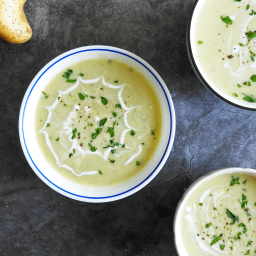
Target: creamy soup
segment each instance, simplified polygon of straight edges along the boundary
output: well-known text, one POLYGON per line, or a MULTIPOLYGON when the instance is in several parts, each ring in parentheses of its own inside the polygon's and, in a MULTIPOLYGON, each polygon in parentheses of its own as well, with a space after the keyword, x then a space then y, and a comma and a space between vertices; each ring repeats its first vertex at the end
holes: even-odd
POLYGON ((187 199, 182 210, 182 237, 188 255, 195 256, 216 255, 231 255, 235 256, 242 255, 254 255, 256 252, 256 177, 251 175, 237 173, 233 174, 227 174, 215 177, 205 182, 196 189, 187 199))
POLYGON ((127 181, 145 168, 154 155, 162 135, 162 123, 161 106, 157 94, 145 77, 131 67, 116 60, 98 59, 91 59, 71 66, 56 76, 45 88, 38 103, 36 118, 36 129, 40 145, 46 160, 52 164, 55 169, 70 179, 82 184, 97 186, 107 186, 127 181))
POLYGON ((255 0, 244 0, 240 1, 230 0, 206 0, 197 18, 194 40, 195 50, 194 57, 198 60, 199 68, 204 76, 210 81, 210 83, 226 94, 245 101, 252 102, 256 102, 256 24, 256 4, 255 0))

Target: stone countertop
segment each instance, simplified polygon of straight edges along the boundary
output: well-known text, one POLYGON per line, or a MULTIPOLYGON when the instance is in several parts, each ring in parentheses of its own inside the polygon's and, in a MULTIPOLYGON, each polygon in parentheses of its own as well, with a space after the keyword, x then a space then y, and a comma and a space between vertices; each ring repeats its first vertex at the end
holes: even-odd
POLYGON ((0 251, 2 256, 39 255, 51 255, 124 256, 177 256, 174 244, 173 221, 176 206, 183 192, 195 179, 208 172, 220 168, 233 166, 255 168, 256 160, 255 156, 256 146, 255 136, 256 130, 255 112, 240 109, 223 102, 201 84, 195 75, 190 65, 186 50, 185 38, 187 22, 194 0, 72 0, 28 0, 25 7, 27 18, 33 30, 33 38, 23 45, 13 45, 0 39, 1 87, 0 93, 1 143, 0 229, 0 251), (168 86, 174 102, 177 119, 177 131, 173 149, 164 167, 154 180, 143 189, 130 197, 114 202, 102 204, 81 203, 64 197, 46 186, 34 173, 28 164, 21 149, 18 132, 19 109, 25 92, 32 79, 43 66, 59 54, 74 48, 87 45, 108 45, 122 48, 136 54, 145 60, 155 68, 168 86))

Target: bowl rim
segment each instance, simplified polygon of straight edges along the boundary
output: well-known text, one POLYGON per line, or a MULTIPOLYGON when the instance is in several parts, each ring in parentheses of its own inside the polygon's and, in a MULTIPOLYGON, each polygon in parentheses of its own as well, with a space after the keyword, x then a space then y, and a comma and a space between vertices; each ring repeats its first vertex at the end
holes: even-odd
POLYGON ((191 65, 196 75, 201 83, 218 97, 227 103, 228 103, 234 106, 242 109, 256 111, 256 105, 255 108, 245 107, 247 106, 240 105, 229 100, 217 93, 213 88, 204 78, 197 66, 193 55, 190 37, 190 33, 191 25, 194 13, 198 3, 203 0, 195 0, 195 2, 192 8, 188 21, 186 35, 186 46, 189 59, 191 65))
POLYGON ((166 85, 156 70, 140 57, 128 51, 116 47, 100 45, 95 45, 91 46, 84 46, 70 50, 59 55, 45 65, 36 75, 31 82, 27 89, 21 104, 19 118, 19 134, 21 146, 24 154, 31 168, 42 181, 57 192, 63 195, 76 200, 95 203, 104 202, 108 202, 118 200, 124 198, 133 194, 148 184, 160 171, 168 158, 173 146, 176 129, 176 120, 174 106, 170 93, 166 85), (82 53, 88 51, 95 51, 112 52, 116 54, 120 54, 132 59, 143 66, 148 71, 152 74, 161 88, 168 104, 168 110, 170 117, 170 128, 167 145, 161 158, 152 172, 142 181, 138 184, 136 184, 129 189, 123 192, 117 194, 104 197, 95 197, 76 194, 66 190, 55 184, 40 171, 31 156, 27 147, 23 126, 24 126, 24 117, 28 100, 33 90, 38 82, 45 73, 57 63, 64 59, 76 54, 82 53))
POLYGON ((177 221, 178 216, 183 203, 186 199, 189 194, 192 190, 196 189, 197 185, 205 180, 224 174, 231 173, 244 173, 255 174, 256 176, 256 170, 254 169, 249 168, 233 167, 228 167, 230 168, 225 168, 213 170, 208 173, 203 175, 194 181, 192 183, 186 190, 182 195, 182 196, 178 203, 175 211, 173 223, 174 243, 177 252, 179 256, 183 256, 185 255, 181 255, 179 250, 180 246, 181 245, 177 245, 182 242, 179 240, 180 241, 177 240, 176 231, 178 228, 179 223, 177 221))

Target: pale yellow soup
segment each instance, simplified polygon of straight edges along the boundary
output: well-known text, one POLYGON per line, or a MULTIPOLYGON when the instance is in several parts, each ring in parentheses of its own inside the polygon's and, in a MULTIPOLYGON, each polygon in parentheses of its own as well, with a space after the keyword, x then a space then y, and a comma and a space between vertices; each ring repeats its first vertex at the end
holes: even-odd
POLYGON ((254 255, 256 248, 256 177, 252 175, 237 173, 227 174, 218 176, 207 181, 200 185, 186 200, 184 208, 182 210, 182 236, 184 245, 187 251, 189 256, 202 256, 209 255, 213 256, 226 255, 231 255, 235 256, 242 255, 254 255), (231 217, 232 213, 234 218, 231 217))
POLYGON ((256 75, 253 80, 250 78, 256 74, 256 37, 249 39, 248 32, 255 36, 255 29, 256 15, 252 15, 256 9, 256 1, 250 0, 237 2, 233 0, 206 0, 204 3, 196 20, 196 25, 195 34, 193 38, 195 47, 195 57, 198 61, 199 65, 199 69, 210 84, 217 88, 227 95, 233 96, 235 98, 248 101, 250 98, 244 98, 248 96, 256 100, 256 75), (228 26, 228 17, 233 22, 228 26))
POLYGON ((44 89, 37 106, 35 123, 38 141, 46 160, 59 172, 64 176, 78 183, 93 186, 109 186, 127 181, 146 168, 156 151, 162 136, 162 119, 161 106, 158 95, 146 78, 133 68, 116 60, 100 59, 90 59, 68 67, 72 71, 65 70, 57 75, 44 89), (73 81, 67 82, 68 79, 73 81))

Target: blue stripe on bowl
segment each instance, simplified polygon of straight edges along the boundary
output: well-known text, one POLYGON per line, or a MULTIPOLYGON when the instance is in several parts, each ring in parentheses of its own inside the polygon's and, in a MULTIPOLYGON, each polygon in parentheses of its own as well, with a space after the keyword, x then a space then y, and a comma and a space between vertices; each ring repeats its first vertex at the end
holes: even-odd
POLYGON ((27 97, 24 108, 22 116, 22 127, 23 141, 28 155, 30 159, 34 166, 43 177, 54 186, 59 189, 73 196, 90 199, 104 199, 111 198, 123 195, 137 188, 138 187, 150 178, 154 173, 162 161, 165 156, 170 143, 172 132, 171 134, 172 128, 172 114, 169 101, 165 91, 162 85, 158 79, 153 73, 150 69, 141 62, 135 58, 127 54, 118 51, 106 49, 87 49, 89 50, 84 50, 75 52, 71 54, 65 56, 55 62, 44 71, 36 81, 32 87, 27 97), (25 113, 28 100, 33 90, 37 83, 41 78, 50 68, 63 59, 64 59, 75 54, 82 53, 80 52, 85 52, 87 51, 107 51, 117 53, 128 57, 134 60, 140 64, 150 72, 157 81, 158 83, 161 87, 164 93, 167 100, 169 109, 171 125, 169 137, 167 146, 163 155, 163 156, 156 167, 147 178, 146 178, 140 183, 134 187, 124 192, 115 195, 104 197, 89 197, 76 194, 73 193, 63 189, 55 184, 46 177, 39 169, 34 162, 29 152, 27 147, 23 129, 24 115, 25 113))

